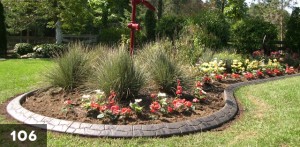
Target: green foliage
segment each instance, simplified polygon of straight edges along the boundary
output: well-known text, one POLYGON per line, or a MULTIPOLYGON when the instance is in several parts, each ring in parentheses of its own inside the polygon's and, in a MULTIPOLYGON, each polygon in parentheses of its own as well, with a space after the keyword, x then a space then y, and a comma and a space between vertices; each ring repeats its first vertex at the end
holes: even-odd
POLYGON ((122 35, 125 34, 129 34, 129 29, 125 28, 106 28, 101 30, 98 38, 100 43, 110 44, 120 42, 122 38, 122 35))
POLYGON ((47 81, 49 81, 52 86, 58 86, 63 88, 66 90, 73 90, 76 88, 83 88, 85 83, 87 80, 88 76, 90 76, 91 70, 89 55, 86 48, 80 43, 74 43, 76 44, 71 44, 68 48, 69 50, 64 54, 60 57, 56 59, 55 60, 56 65, 52 68, 50 69, 46 75, 47 81))
POLYGON ((7 53, 7 45, 6 30, 5 22, 4 9, 2 4, 0 0, 0 58, 1 56, 5 57, 7 53))
POLYGON ((228 3, 224 9, 224 12, 225 16, 234 21, 240 20, 245 17, 247 10, 247 3, 246 5, 245 0, 228 0, 228 3))
POLYGON ((95 75, 90 79, 91 85, 97 85, 97 87, 104 91, 106 95, 109 95, 110 91, 115 91, 118 95, 119 100, 124 100, 128 98, 133 96, 137 96, 139 91, 144 84, 144 78, 143 74, 134 64, 133 58, 129 54, 125 49, 120 49, 116 51, 110 51, 103 56, 98 61, 95 66, 95 75))
POLYGON ((40 44, 42 45, 38 45, 33 48, 34 52, 35 50, 35 54, 37 57, 46 58, 50 58, 58 56, 58 55, 63 53, 65 52, 67 47, 65 45, 61 44, 40 44))
POLYGON ((172 43, 167 41, 164 42, 160 41, 160 42, 153 44, 155 43, 150 43, 143 48, 138 54, 136 58, 138 59, 138 65, 142 68, 145 73, 147 77, 149 86, 151 86, 151 88, 156 88, 153 90, 160 90, 161 92, 165 92, 170 94, 174 94, 174 92, 176 89, 176 83, 177 79, 181 79, 183 81, 182 83, 186 82, 188 84, 187 79, 184 75, 182 70, 181 69, 181 65, 179 61, 172 57, 172 48, 169 47, 172 46, 172 43))
POLYGON ((213 10, 204 10, 200 12, 200 13, 189 20, 189 24, 186 29, 193 35, 195 36, 194 39, 194 44, 198 46, 204 45, 205 47, 214 48, 219 48, 225 46, 229 40, 230 32, 230 27, 226 20, 225 19, 224 15, 219 11, 213 10), (193 29, 192 31, 190 30, 193 29))
POLYGON ((164 0, 158 0, 157 13, 158 19, 162 18, 163 10, 163 4, 164 6, 163 1, 164 0))
POLYGON ((292 13, 289 21, 287 25, 287 29, 286 38, 287 46, 291 48, 292 50, 292 51, 300 53, 300 8, 295 8, 292 13))
POLYGON ((14 51, 20 55, 25 55, 29 53, 33 53, 34 52, 33 47, 31 44, 27 43, 17 43, 16 45, 15 43, 14 50, 14 51))
POLYGON ((154 40, 155 38, 155 33, 156 23, 155 12, 151 10, 147 10, 146 14, 145 15, 145 21, 146 35, 148 40, 154 40))
POLYGON ((182 29, 184 24, 184 20, 182 18, 173 16, 164 16, 166 17, 162 17, 158 22, 156 29, 158 35, 162 37, 168 37, 173 40, 177 37, 179 33, 182 29))
POLYGON ((266 43, 267 45, 268 41, 276 40, 277 36, 277 32, 276 28, 273 24, 269 23, 257 18, 247 18, 249 19, 244 19, 239 21, 232 26, 232 34, 233 44, 237 49, 238 53, 251 53, 256 50, 261 48, 262 46, 264 37, 266 36, 265 44, 266 43))

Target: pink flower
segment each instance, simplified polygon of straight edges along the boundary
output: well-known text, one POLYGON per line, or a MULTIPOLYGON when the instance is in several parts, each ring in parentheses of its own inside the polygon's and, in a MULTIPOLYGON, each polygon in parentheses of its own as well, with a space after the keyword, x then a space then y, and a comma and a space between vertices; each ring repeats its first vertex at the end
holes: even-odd
POLYGON ((177 90, 176 93, 177 95, 181 95, 182 93, 182 91, 181 90, 177 90))
POLYGON ((248 72, 245 74, 245 78, 248 80, 255 78, 254 77, 252 73, 248 72))
POLYGON ((69 105, 73 104, 72 103, 72 101, 71 100, 68 100, 64 101, 64 104, 69 105))
POLYGON ((105 104, 104 106, 100 106, 99 109, 99 111, 103 112, 107 110, 108 108, 105 104))
POLYGON ((176 100, 172 100, 174 101, 172 102, 175 109, 176 108, 177 109, 184 105, 185 99, 174 99, 176 100))
POLYGON ((168 113, 172 113, 173 112, 173 108, 168 106, 167 110, 168 108, 168 113))
POLYGON ((154 99, 155 98, 158 96, 155 94, 151 94, 150 97, 154 99))
POLYGON ((196 87, 199 88, 203 87, 202 86, 202 85, 200 81, 197 81, 196 83, 196 87))
POLYGON ((273 72, 278 76, 282 74, 280 70, 278 69, 274 69, 273 72))
POLYGON ((92 102, 91 101, 90 107, 94 109, 98 109, 99 105, 98 103, 92 102))
POLYGON ((189 101, 185 101, 184 105, 189 108, 192 107, 192 103, 189 101))
POLYGON ((120 109, 118 105, 115 105, 110 108, 113 114, 115 115, 120 113, 120 109))
POLYGON ((194 103, 198 103, 200 101, 196 98, 194 98, 193 101, 194 103))
POLYGON ((121 111, 122 116, 123 115, 128 115, 132 113, 130 112, 132 112, 130 108, 122 108, 121 111))
POLYGON ((161 107, 161 106, 159 102, 155 101, 151 103, 153 104, 150 105, 150 110, 152 110, 156 112, 157 111, 162 108, 161 107))
POLYGON ((235 79, 236 79, 240 78, 239 74, 233 73, 232 73, 231 77, 235 79))

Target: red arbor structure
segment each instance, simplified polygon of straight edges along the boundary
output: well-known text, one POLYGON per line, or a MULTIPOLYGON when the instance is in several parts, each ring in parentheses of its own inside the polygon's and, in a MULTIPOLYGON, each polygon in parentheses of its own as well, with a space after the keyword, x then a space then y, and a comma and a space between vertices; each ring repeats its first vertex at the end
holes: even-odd
POLYGON ((132 10, 131 21, 128 25, 128 29, 129 28, 131 29, 130 40, 130 54, 132 57, 134 48, 134 43, 135 31, 137 31, 141 29, 140 25, 137 23, 135 19, 136 19, 136 7, 138 4, 142 4, 148 8, 149 9, 153 11, 155 11, 155 7, 148 2, 149 1, 143 0, 131 0, 132 6, 132 10))

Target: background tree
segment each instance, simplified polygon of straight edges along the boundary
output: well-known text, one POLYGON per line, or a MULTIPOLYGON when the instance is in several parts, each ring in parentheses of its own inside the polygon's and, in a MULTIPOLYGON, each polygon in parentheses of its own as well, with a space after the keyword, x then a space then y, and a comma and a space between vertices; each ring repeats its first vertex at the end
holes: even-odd
POLYGON ((224 7, 224 12, 225 16, 231 20, 231 21, 235 22, 239 20, 240 20, 245 17, 247 10, 247 3, 246 5, 245 0, 228 0, 228 2, 225 8, 224 7))
POLYGON ((156 19, 155 12, 150 10, 147 10, 147 11, 145 15, 145 21, 146 35, 147 39, 152 41, 153 39, 154 41, 155 37, 156 32, 155 34, 156 23, 156 19))
POLYGON ((299 7, 295 7, 291 15, 290 19, 287 25, 286 40, 288 48, 289 47, 295 52, 296 52, 300 53, 300 9, 299 7))
POLYGON ((0 0, 0 57, 6 57, 7 53, 7 45, 6 30, 5 22, 4 9, 2 4, 0 0))
POLYGON ((158 0, 157 11, 157 15, 158 19, 162 19, 161 18, 163 14, 163 0, 158 0))

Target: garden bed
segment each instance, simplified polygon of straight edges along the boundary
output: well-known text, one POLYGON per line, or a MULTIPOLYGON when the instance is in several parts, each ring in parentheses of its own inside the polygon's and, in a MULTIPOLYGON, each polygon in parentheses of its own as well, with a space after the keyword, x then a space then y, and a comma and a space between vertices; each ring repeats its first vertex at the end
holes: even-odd
MULTIPOLYGON (((195 111, 188 111, 180 113, 179 112, 167 113, 169 114, 156 113, 156 115, 152 115, 151 113, 143 113, 139 115, 134 114, 128 118, 120 119, 117 121, 111 121, 108 119, 97 119, 95 115, 88 115, 87 111, 82 107, 82 98, 83 92, 66 92, 59 88, 53 88, 41 89, 36 91, 30 96, 28 96, 22 106, 31 111, 45 116, 72 121, 85 122, 85 123, 102 124, 128 125, 169 123, 177 122, 194 119, 210 115, 214 113, 223 108, 225 104, 223 91, 229 84, 227 83, 234 83, 238 81, 232 80, 226 80, 221 82, 214 82, 210 84, 204 84, 203 87, 207 93, 206 95, 206 99, 201 101, 198 103, 192 103, 195 107, 195 111), (72 99, 73 105, 72 111, 64 111, 63 109, 65 106, 64 102, 69 99, 72 99)), ((151 104, 152 98, 149 96, 140 96, 143 100, 142 105, 145 109, 145 111, 149 112, 149 105, 151 104)), ((120 106, 128 106, 128 103, 121 103, 120 106)), ((182 95, 189 101, 189 95, 182 95)), ((168 101, 172 101, 174 98, 168 96, 168 101)))

